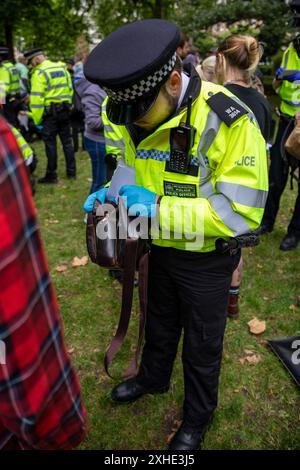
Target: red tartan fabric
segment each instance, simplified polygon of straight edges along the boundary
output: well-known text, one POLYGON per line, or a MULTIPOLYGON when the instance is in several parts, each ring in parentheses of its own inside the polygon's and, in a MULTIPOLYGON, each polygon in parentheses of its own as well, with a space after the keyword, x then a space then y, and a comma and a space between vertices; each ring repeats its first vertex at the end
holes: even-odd
POLYGON ((62 322, 40 236, 26 168, 14 137, 5 121, 0 117, 0 448, 13 448, 53 450, 74 448, 83 440, 86 430, 86 413, 80 397, 80 388, 64 343, 62 322))

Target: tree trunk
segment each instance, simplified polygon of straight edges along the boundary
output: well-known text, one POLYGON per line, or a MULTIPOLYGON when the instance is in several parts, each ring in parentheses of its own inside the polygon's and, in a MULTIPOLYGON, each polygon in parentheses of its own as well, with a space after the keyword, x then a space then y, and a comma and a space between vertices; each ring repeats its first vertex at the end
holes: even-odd
POLYGON ((10 56, 13 61, 15 60, 14 57, 14 52, 13 33, 13 28, 12 24, 5 20, 4 27, 5 31, 5 35, 6 45, 9 49, 10 53, 10 56))

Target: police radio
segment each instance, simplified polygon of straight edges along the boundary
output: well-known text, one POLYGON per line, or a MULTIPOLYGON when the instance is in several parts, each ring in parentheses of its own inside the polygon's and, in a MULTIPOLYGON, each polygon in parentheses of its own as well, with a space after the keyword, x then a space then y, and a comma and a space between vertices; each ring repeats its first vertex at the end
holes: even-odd
POLYGON ((166 171, 171 172, 186 174, 189 172, 191 157, 190 152, 193 146, 195 137, 196 129, 190 125, 190 121, 192 100, 192 96, 188 96, 187 114, 186 123, 182 123, 177 127, 171 129, 170 136, 170 158, 166 164, 166 171))

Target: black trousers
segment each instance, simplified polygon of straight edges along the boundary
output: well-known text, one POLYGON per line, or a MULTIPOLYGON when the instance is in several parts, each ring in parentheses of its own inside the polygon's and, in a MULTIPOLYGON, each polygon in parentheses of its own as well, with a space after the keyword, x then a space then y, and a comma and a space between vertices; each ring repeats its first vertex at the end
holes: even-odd
POLYGON ((45 146, 47 159, 48 161, 46 175, 50 177, 56 178, 57 174, 57 145, 56 138, 58 134, 61 141, 63 148, 66 164, 66 172, 68 176, 76 176, 76 165, 73 144, 71 134, 69 111, 62 110, 64 111, 57 111, 43 117, 43 128, 42 135, 45 146))
MULTIPOLYGON (((279 208, 281 196, 286 186, 289 175, 289 169, 287 164, 282 157, 281 152, 281 144, 283 136, 290 121, 280 119, 278 131, 275 142, 270 151, 271 159, 269 174, 269 191, 266 205, 262 223, 270 226, 274 225, 279 208)), ((288 233, 300 236, 300 186, 298 182, 298 193, 292 218, 288 227, 288 233)))
POLYGON ((207 422, 217 405, 219 377, 224 333, 226 324, 226 310, 232 273, 237 266, 240 258, 240 252, 233 256, 214 252, 208 253, 194 253, 168 248, 153 247, 150 253, 148 307, 145 336, 145 342, 140 369, 137 378, 140 383, 150 389, 155 389, 169 385, 174 361, 182 331, 184 332, 182 357, 184 374, 185 394, 183 410, 185 424, 193 428, 200 427, 207 422))

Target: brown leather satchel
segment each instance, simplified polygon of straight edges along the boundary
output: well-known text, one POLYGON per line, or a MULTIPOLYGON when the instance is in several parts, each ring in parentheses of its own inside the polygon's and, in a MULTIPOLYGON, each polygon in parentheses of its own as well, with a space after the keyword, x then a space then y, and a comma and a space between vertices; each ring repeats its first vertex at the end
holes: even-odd
POLYGON ((126 208, 124 207, 121 197, 120 199, 119 206, 111 203, 103 205, 96 199, 93 212, 88 214, 86 234, 87 250, 92 261, 102 267, 113 269, 123 270, 122 303, 119 322, 116 332, 107 349, 104 360, 104 366, 107 374, 112 377, 109 371, 109 367, 116 354, 120 349, 124 341, 128 328, 131 314, 134 288, 135 270, 139 272, 139 290, 140 312, 139 333, 136 351, 129 367, 123 374, 125 376, 136 375, 138 366, 138 359, 141 348, 146 317, 147 300, 148 263, 149 247, 147 238, 141 238, 140 234, 134 233, 128 236, 128 228, 133 218, 128 217, 126 208))

